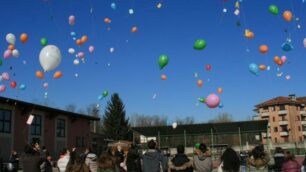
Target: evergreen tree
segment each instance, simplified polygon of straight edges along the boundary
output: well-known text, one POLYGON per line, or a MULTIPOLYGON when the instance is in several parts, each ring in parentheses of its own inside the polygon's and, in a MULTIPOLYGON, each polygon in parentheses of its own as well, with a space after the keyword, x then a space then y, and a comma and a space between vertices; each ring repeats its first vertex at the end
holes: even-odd
POLYGON ((104 116, 103 117, 103 131, 105 135, 109 138, 116 140, 124 140, 129 139, 129 134, 128 134, 130 126, 129 125, 129 119, 126 118, 126 114, 124 109, 124 105, 122 101, 117 93, 114 93, 111 97, 111 101, 108 101, 104 116))

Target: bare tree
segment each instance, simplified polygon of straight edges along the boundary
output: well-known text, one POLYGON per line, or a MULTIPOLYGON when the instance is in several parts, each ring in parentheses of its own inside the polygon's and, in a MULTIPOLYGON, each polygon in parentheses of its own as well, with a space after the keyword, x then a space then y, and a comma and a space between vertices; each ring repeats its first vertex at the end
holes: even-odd
POLYGON ((76 112, 76 108, 77 109, 75 104, 69 104, 65 106, 65 110, 71 112, 76 112))
POLYGON ((208 121, 208 123, 217 123, 228 122, 232 122, 233 120, 231 114, 230 114, 226 112, 222 112, 224 113, 219 113, 215 118, 208 121))
POLYGON ((190 116, 188 116, 184 118, 177 118, 176 120, 177 124, 181 125, 188 124, 194 124, 194 118, 190 116))
POLYGON ((152 115, 147 115, 141 114, 143 115, 137 114, 132 114, 130 118, 131 125, 134 127, 151 126, 160 126, 167 125, 167 118, 166 116, 152 115))

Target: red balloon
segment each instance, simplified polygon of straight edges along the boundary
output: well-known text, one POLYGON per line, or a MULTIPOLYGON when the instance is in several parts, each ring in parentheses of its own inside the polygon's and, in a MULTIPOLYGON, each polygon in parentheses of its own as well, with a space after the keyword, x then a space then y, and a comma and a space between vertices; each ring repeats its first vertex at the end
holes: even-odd
POLYGON ((206 69, 207 71, 211 70, 212 66, 209 64, 206 65, 206 69))
POLYGON ((14 81, 13 80, 10 84, 11 89, 12 88, 15 88, 17 85, 18 84, 14 81))

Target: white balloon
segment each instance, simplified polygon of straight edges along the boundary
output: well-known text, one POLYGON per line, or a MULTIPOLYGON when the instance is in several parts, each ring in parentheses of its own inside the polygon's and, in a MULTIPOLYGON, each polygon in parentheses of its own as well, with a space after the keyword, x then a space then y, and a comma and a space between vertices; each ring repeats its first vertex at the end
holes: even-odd
POLYGON ((16 41, 16 38, 14 34, 10 33, 6 35, 6 40, 9 44, 13 44, 14 45, 16 41))
POLYGON ((80 62, 79 59, 75 59, 73 62, 74 65, 79 65, 80 62))
POLYGON ((12 56, 15 57, 19 57, 20 54, 18 50, 16 49, 15 48, 12 52, 12 56))
POLYGON ((70 54, 74 54, 75 53, 75 49, 71 48, 69 48, 68 51, 70 54))
POLYGON ((173 129, 177 128, 177 123, 175 121, 172 125, 173 129))
POLYGON ((306 39, 305 37, 303 41, 304 47, 305 49, 306 47, 306 39))
POLYGON ((46 71, 50 71, 57 67, 61 62, 61 54, 60 50, 57 46, 53 45, 47 45, 41 50, 39 56, 39 60, 41 65, 45 72, 46 71))

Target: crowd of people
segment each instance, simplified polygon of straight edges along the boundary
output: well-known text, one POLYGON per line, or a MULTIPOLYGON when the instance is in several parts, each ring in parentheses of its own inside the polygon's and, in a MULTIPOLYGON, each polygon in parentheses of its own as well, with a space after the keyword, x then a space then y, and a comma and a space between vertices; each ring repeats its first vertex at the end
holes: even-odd
POLYGON ((71 150, 63 149, 57 161, 53 161, 46 147, 40 148, 38 143, 25 146, 25 150, 23 155, 19 156, 16 151, 12 151, 8 171, 17 172, 20 163, 24 172, 52 172, 54 168, 61 172, 194 172, 211 172, 215 167, 218 172, 238 172, 242 171, 255 172, 266 172, 270 171, 279 172, 305 172, 302 167, 306 164, 305 159, 302 165, 295 160, 294 154, 279 147, 275 149, 274 156, 270 156, 268 152, 264 150, 264 145, 257 146, 245 156, 239 156, 235 150, 229 147, 224 151, 220 158, 220 162, 217 166, 213 162, 211 152, 204 143, 196 144, 194 148, 194 153, 192 157, 188 157, 185 153, 185 148, 182 144, 177 146, 177 152, 171 159, 161 151, 157 149, 155 141, 151 140, 147 143, 148 148, 144 154, 140 153, 136 146, 132 145, 128 148, 123 148, 120 146, 110 148, 98 157, 89 147, 83 152, 73 147, 71 150))

